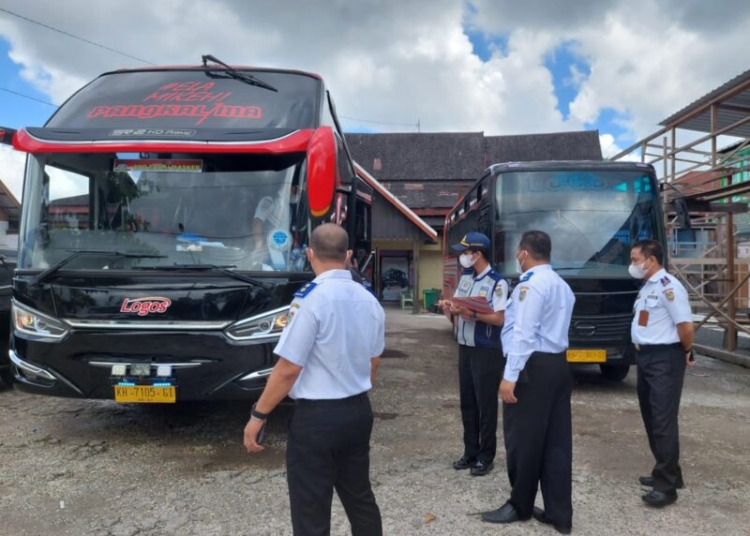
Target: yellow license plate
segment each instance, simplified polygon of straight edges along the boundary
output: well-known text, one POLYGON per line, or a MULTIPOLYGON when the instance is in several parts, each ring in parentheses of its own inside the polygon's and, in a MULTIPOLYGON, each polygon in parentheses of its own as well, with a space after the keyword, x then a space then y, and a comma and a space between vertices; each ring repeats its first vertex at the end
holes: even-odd
POLYGON ((606 350, 602 349, 585 350, 583 349, 569 349, 566 353, 567 361, 570 362, 595 363, 602 363, 606 362, 606 350))
POLYGON ((147 385, 137 386, 122 386, 116 385, 114 388, 114 398, 116 402, 121 403, 176 403, 176 387, 172 386, 168 387, 155 387, 147 385))

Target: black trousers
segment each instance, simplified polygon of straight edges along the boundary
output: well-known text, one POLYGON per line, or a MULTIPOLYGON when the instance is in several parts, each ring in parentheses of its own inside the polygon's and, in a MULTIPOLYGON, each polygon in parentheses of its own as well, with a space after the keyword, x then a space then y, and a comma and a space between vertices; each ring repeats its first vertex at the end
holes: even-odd
POLYGON ((500 349, 482 348, 459 345, 459 376, 461 413, 464 432, 464 456, 470 459, 475 459, 488 463, 493 461, 496 455, 497 443, 496 437, 498 418, 498 390, 504 367, 505 360, 500 349))
POLYGON ((531 517, 537 490, 541 486, 546 516, 558 524, 572 527, 572 437, 571 404, 572 380, 565 353, 553 354, 536 352, 531 355, 515 388, 515 395, 518 401, 514 404, 503 403, 503 422, 509 480, 512 490, 509 501, 523 520, 531 517))
POLYGON ((647 435, 650 448, 656 462, 652 471, 655 491, 673 492, 678 484, 682 484, 682 474, 679 462, 680 449, 679 444, 678 414, 686 367, 685 352, 680 344, 664 345, 642 346, 640 351, 636 351, 637 375, 637 389, 640 409, 647 435))
POLYGON ((329 536, 333 490, 337 492, 349 520, 353 536, 382 536, 381 516, 371 486, 369 476, 369 462, 370 440, 373 424, 373 415, 369 400, 365 393, 348 399, 338 400, 312 401, 298 400, 289 424, 287 452, 287 476, 290 499, 293 534, 297 536, 329 536))

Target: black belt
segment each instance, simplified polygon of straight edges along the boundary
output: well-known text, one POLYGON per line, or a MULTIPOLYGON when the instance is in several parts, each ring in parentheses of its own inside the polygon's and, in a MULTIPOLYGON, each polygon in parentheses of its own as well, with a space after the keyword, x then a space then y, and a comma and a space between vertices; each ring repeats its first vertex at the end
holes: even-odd
POLYGON ((641 352, 653 351, 654 350, 670 348, 682 348, 682 344, 679 342, 674 343, 662 344, 642 344, 634 343, 634 347, 636 351, 641 352))
POLYGON ((309 399, 299 398, 295 400, 295 404, 302 406, 319 406, 342 405, 361 402, 367 399, 367 391, 350 397, 336 399, 309 399))

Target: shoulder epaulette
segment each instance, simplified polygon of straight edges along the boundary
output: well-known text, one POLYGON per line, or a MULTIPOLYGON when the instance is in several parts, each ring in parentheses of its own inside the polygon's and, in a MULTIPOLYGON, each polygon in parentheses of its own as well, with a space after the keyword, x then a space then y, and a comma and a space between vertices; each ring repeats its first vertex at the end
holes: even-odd
POLYGON ((307 296, 318 284, 314 282, 308 282, 299 289, 294 293, 294 297, 303 298, 307 296))
POLYGON ((662 286, 666 286, 672 282, 668 276, 665 276, 660 279, 660 284, 661 282, 662 286))
POLYGON ((518 281, 521 283, 526 282, 532 277, 534 273, 533 271, 529 271, 518 281))

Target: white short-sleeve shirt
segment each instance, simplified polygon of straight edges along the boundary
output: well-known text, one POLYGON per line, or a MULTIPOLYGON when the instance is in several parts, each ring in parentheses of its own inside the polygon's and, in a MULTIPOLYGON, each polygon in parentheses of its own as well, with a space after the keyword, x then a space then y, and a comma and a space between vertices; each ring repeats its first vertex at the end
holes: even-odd
POLYGON ((361 285, 353 281, 349 270, 329 270, 316 277, 313 282, 296 293, 291 305, 288 324, 283 331, 274 353, 299 366, 302 370, 290 393, 290 398, 321 399, 340 399, 363 393, 371 389, 371 358, 380 356, 384 349, 385 313, 376 298, 361 285))

